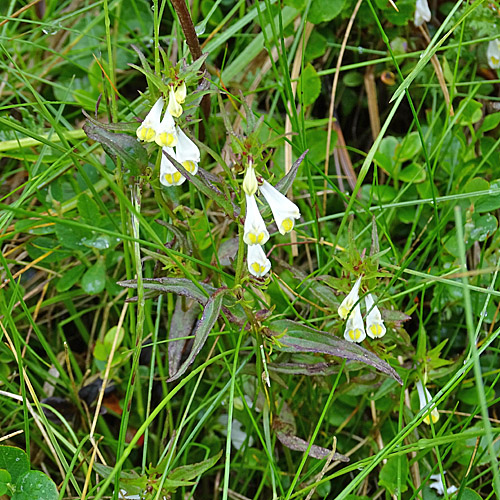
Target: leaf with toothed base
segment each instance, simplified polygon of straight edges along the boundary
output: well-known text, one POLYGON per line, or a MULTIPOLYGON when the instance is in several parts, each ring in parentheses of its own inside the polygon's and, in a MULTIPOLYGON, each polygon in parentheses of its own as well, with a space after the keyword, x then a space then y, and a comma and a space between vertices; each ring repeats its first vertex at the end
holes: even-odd
POLYGON ((177 372, 168 379, 167 382, 172 382, 182 376, 193 362, 205 343, 220 314, 224 294, 228 292, 228 289, 224 288, 220 288, 212 295, 205 305, 202 316, 194 332, 194 340, 192 348, 187 358, 179 368, 177 372))
POLYGON ((284 319, 272 321, 268 328, 279 335, 279 341, 281 345, 278 350, 289 352, 311 352, 327 354, 343 358, 348 360, 359 361, 371 366, 393 378, 402 385, 402 380, 395 370, 388 364, 369 351, 355 344, 336 337, 326 332, 320 331, 300 324, 291 320, 284 319))

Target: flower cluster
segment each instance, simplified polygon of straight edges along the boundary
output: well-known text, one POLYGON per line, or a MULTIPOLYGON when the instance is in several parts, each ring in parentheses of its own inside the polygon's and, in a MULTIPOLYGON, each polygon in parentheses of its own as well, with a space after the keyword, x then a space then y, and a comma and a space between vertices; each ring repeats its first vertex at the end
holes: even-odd
POLYGON ((487 52, 487 57, 488 63, 491 69, 500 69, 500 40, 498 37, 497 39, 491 40, 488 45, 487 52))
POLYGON ((263 246, 269 239, 269 234, 262 216, 259 210, 255 196, 258 190, 263 195, 270 207, 279 232, 283 235, 293 230, 295 220, 300 217, 299 208, 285 196, 265 180, 260 186, 257 180, 254 166, 248 165, 242 187, 246 198, 246 213, 243 238, 248 247, 247 263, 249 272, 256 277, 262 277, 270 271, 271 264, 264 251, 263 246))
POLYGON ((416 0, 416 8, 414 16, 414 25, 417 27, 421 26, 424 22, 429 22, 431 19, 431 12, 427 0, 416 0))
POLYGON ((386 328, 378 308, 375 304, 372 296, 369 292, 365 297, 366 315, 366 331, 364 325, 359 298, 359 293, 362 277, 360 276, 357 280, 349 293, 342 302, 337 311, 342 319, 347 319, 344 335, 345 339, 351 342, 361 342, 368 336, 374 339, 380 338, 386 334, 386 328))
MULTIPOLYGON (((176 124, 174 118, 178 118, 183 112, 182 106, 186 97, 186 84, 182 81, 175 90, 171 85, 167 108, 161 117, 165 103, 163 97, 159 98, 136 131, 139 140, 147 142, 155 142, 166 153, 183 165, 185 169, 193 175, 197 174, 200 157, 200 151, 196 145, 176 124)), ((185 181, 185 177, 181 174, 166 156, 162 154, 160 169, 160 182, 167 187, 180 185, 185 181)))

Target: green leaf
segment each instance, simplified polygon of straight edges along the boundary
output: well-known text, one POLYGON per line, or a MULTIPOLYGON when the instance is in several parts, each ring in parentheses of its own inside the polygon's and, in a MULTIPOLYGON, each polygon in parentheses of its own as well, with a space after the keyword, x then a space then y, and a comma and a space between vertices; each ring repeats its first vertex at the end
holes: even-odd
POLYGON ((81 217, 86 224, 91 225, 95 225, 100 219, 100 213, 99 208, 96 202, 89 196, 84 192, 78 199, 77 205, 78 211, 81 217))
POLYGON ((465 488, 462 492, 460 496, 460 500, 481 500, 482 497, 479 494, 473 490, 469 488, 465 488))
POLYGON ((82 275, 85 269, 85 264, 78 264, 64 273, 57 283, 56 288, 58 292, 64 292, 68 290, 75 285, 82 275))
POLYGON ((346 0, 331 0, 327 1, 323 0, 313 0, 309 12, 308 17, 308 21, 314 24, 317 24, 330 21, 339 15, 343 9, 346 0))
POLYGON ((29 471, 20 477, 16 483, 16 491, 11 500, 58 500, 59 496, 55 483, 45 474, 39 471, 29 471))
POLYGON ((148 156, 144 147, 138 142, 136 138, 129 135, 110 132, 104 128, 97 124, 86 120, 83 129, 89 138, 100 143, 105 151, 113 160, 116 164, 118 157, 122 160, 124 169, 129 170, 132 175, 136 175, 143 174, 148 166, 148 156))
POLYGON ((9 483, 12 481, 10 473, 6 470, 4 469, 0 469, 0 483, 9 483))
POLYGON ((401 379, 397 373, 390 365, 383 361, 371 352, 354 343, 349 342, 339 338, 329 333, 317 330, 286 319, 272 321, 269 326, 269 329, 277 334, 281 346, 277 349, 286 352, 314 352, 327 354, 351 360, 359 361, 371 366, 380 371, 392 377, 402 385, 401 379))
POLYGON ((81 281, 81 285, 84 291, 88 294, 97 294, 103 291, 105 287, 106 273, 105 265, 103 260, 100 259, 88 269, 83 276, 81 281))
POLYGON ((75 250, 83 250, 88 248, 85 243, 93 237, 92 231, 90 230, 73 225, 69 225, 59 222, 55 222, 55 232, 58 240, 64 247, 75 250))
POLYGON ((496 128, 500 122, 500 112, 496 112, 488 115, 485 118, 479 129, 479 132, 484 132, 492 130, 496 128))
MULTIPOLYGON (((478 198, 474 205, 475 211, 480 213, 483 212, 487 212, 499 209, 500 207, 500 194, 495 194, 489 195, 482 196, 478 198)), ((488 188, 498 190, 500 189, 500 180, 492 181, 488 188)))
POLYGON ((407 457, 405 456, 390 458, 382 468, 379 477, 379 485, 386 488, 390 495, 395 495, 398 490, 401 493, 407 491, 408 488, 407 483, 407 479, 409 474, 407 457), (399 470, 399 475, 401 482, 401 490, 398 489, 398 468, 399 470))
POLYGON ((461 101, 457 114, 463 109, 458 121, 459 125, 465 126, 474 124, 481 120, 483 114, 482 111, 482 103, 474 100, 467 101, 466 99, 461 101))
POLYGON ((201 462, 178 467, 170 472, 167 477, 168 480, 181 481, 187 481, 192 480, 203 474, 205 472, 213 467, 219 460, 222 455, 222 449, 219 453, 212 457, 201 462))
MULTIPOLYGON (((193 299, 202 304, 206 304, 208 297, 214 293, 216 289, 212 286, 204 283, 199 283, 207 293, 205 294, 194 284, 190 280, 183 278, 147 278, 143 280, 143 285, 144 289, 155 291, 159 293, 172 293, 193 299)), ((117 282, 118 285, 129 288, 137 289, 137 280, 126 280, 117 282)))
POLYGON ((204 308, 202 316, 194 332, 194 340, 192 348, 187 358, 176 373, 166 381, 169 382, 176 380, 185 373, 188 368, 193 362, 205 343, 209 335, 219 316, 222 304, 224 294, 228 292, 228 288, 219 288, 208 300, 204 308))
POLYGON ((470 238, 475 241, 484 241, 496 231, 498 227, 498 221, 495 216, 491 214, 487 214, 480 216, 478 214, 474 214, 472 219, 473 225, 470 231, 470 238))
POLYGON ((29 471, 30 467, 27 454, 19 448, 10 446, 0 446, 0 469, 5 469, 10 474, 12 482, 16 483, 19 477, 29 471))
POLYGON ((411 163, 410 165, 402 169, 398 175, 398 179, 405 182, 416 183, 420 183, 426 180, 426 168, 424 165, 420 165, 415 163, 411 163))
POLYGON ((304 106, 308 106, 313 104, 319 96, 321 92, 321 80, 313 66, 309 63, 305 67, 300 76, 297 89, 298 95, 302 94, 304 106))
POLYGON ((404 161, 413 160, 420 152, 422 148, 420 137, 418 132, 412 132, 404 138, 404 140, 396 147, 395 154, 399 161, 404 161))

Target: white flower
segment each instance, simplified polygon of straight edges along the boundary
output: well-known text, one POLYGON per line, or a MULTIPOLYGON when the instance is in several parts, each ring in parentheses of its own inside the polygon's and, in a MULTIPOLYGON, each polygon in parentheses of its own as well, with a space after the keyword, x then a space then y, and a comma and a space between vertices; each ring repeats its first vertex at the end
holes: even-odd
POLYGON ((270 206, 273 216, 278 227, 279 232, 283 235, 291 231, 294 226, 294 219, 298 219, 300 216, 299 208, 292 202, 266 181, 265 180, 260 188, 261 192, 270 206))
POLYGON ((160 127, 160 123, 161 113, 164 105, 164 101, 162 97, 160 97, 153 106, 150 111, 147 115, 142 123, 138 128, 136 132, 137 136, 140 140, 148 142, 152 142, 155 138, 160 127))
MULTIPOLYGON (((175 167, 169 159, 162 153, 160 168, 160 182, 164 185, 168 187, 181 185, 186 179, 175 167)), ((170 156, 179 161, 173 149, 164 147, 163 151, 167 152, 170 156)))
POLYGON ((261 245, 249 245, 248 247, 247 264, 249 272, 253 275, 257 277, 261 277, 268 273, 271 267, 271 264, 264 251, 261 245))
POLYGON ((174 120, 171 114, 166 110, 164 116, 159 125, 154 139, 157 144, 162 147, 173 147, 177 144, 178 138, 174 120))
MULTIPOLYGON (((434 474, 436 475, 431 475, 430 478, 434 482, 429 485, 429 487, 435 489, 438 495, 444 495, 444 492, 445 486, 443 482, 441 474, 434 474)), ((446 489, 448 495, 450 495, 458 491, 457 487, 453 486, 451 486, 446 489)), ((444 471, 444 474, 446 474, 446 471, 444 471)))
POLYGON ((366 321, 366 332, 368 336, 374 339, 376 338, 380 338, 386 334, 386 328, 382 319, 381 314, 377 306, 374 306, 374 300, 369 292, 365 297, 365 303, 367 312, 366 321))
POLYGON ((496 69, 500 68, 500 39, 490 40, 487 50, 487 55, 488 63, 491 69, 496 69))
POLYGON ((340 305, 338 309, 339 314, 342 319, 346 319, 349 315, 350 312, 353 307, 359 300, 359 290, 361 282, 362 277, 360 276, 355 283, 353 287, 349 293, 344 299, 340 305))
POLYGON ((183 104, 185 102, 186 94, 187 96, 187 91, 185 81, 182 81, 182 82, 177 88, 174 93, 175 98, 176 100, 179 104, 183 104))
POLYGON ((355 342, 359 343, 363 341, 366 337, 363 320, 361 313, 360 305, 358 303, 350 314, 346 324, 346 328, 344 334, 345 339, 351 342, 355 342))
POLYGON ((194 175, 198 172, 198 164, 200 160, 200 151, 196 144, 177 126, 177 131, 178 141, 176 147, 176 158, 178 162, 180 162, 187 171, 194 175))
POLYGON ((181 115, 183 111, 182 107, 177 100, 175 94, 173 87, 170 87, 169 100, 167 110, 172 116, 177 118, 181 115))
POLYGON ((256 176, 254 167, 252 165, 248 165, 245 174, 242 187, 245 194, 249 196, 253 196, 256 192, 258 188, 258 184, 256 176))
POLYGON ((431 18, 431 12, 429 8, 427 0, 416 0, 416 8, 414 16, 414 25, 418 27, 422 25, 424 21, 429 22, 431 18))
POLYGON ((261 215, 254 196, 246 195, 246 214, 244 226, 244 233, 243 240, 248 245, 263 245, 269 240, 269 234, 266 228, 265 223, 261 215))
MULTIPOLYGON (((423 384, 418 380, 416 383, 416 388, 418 393, 420 404, 420 411, 432 400, 432 396, 423 384)), ((428 425, 430 425, 430 419, 432 419, 432 423, 436 423, 439 419, 439 414, 438 410, 433 403, 430 409, 430 417, 428 412, 422 421, 428 425)))

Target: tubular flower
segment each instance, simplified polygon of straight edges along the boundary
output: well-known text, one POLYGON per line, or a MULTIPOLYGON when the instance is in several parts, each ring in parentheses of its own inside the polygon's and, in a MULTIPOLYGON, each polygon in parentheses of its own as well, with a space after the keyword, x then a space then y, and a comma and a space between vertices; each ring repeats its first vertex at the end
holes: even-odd
POLYGON ((150 111, 146 116, 143 122, 138 128, 136 132, 137 137, 142 141, 151 142, 154 140, 160 127, 160 120, 162 109, 163 109, 164 101, 162 97, 160 97, 153 106, 150 111))
POLYGON ((366 337, 360 305, 358 303, 350 314, 346 324, 346 328, 344 333, 344 337, 347 341, 361 343, 366 337))
POLYGON ((175 94, 173 87, 170 87, 169 100, 167 110, 172 116, 177 118, 178 117, 183 113, 183 111, 182 107, 177 100, 175 94))
POLYGON ((373 339, 380 338, 384 336, 386 332, 386 328, 382 319, 381 314, 377 306, 374 305, 374 301, 370 293, 365 296, 365 303, 367 312, 366 323, 366 331, 367 335, 373 339))
POLYGON ((429 8, 427 0, 416 0, 416 8, 414 16, 414 25, 418 27, 422 25, 424 21, 429 22, 431 18, 431 12, 429 8))
POLYGON ((361 282, 362 277, 360 276, 355 283, 353 287, 349 293, 344 299, 340 305, 338 309, 339 316, 343 319, 347 319, 351 310, 355 304, 359 301, 359 290, 361 282))
POLYGON ((178 139, 174 119, 167 109, 165 113, 163 118, 160 123, 158 128, 154 139, 157 144, 162 147, 174 147, 177 143, 178 139))
MULTIPOLYGON (((160 167, 160 183, 168 187, 181 185, 186 179, 175 167, 169 159, 162 153, 162 157, 160 167)), ((169 155, 177 159, 173 148, 164 147, 163 151, 167 152, 169 155)))
POLYGON ((271 267, 271 264, 264 251, 261 245, 255 244, 257 245, 249 245, 248 247, 247 264, 249 272, 253 275, 257 277, 261 277, 268 273, 271 267))
POLYGON ((283 235, 291 231, 294 226, 294 219, 298 219, 300 216, 299 208, 291 201, 265 180, 260 188, 261 192, 270 206, 273 216, 278 227, 279 232, 283 235))
POLYGON ((500 68, 500 39, 490 40, 487 50, 487 55, 488 63, 491 69, 496 69, 500 68))
POLYGON ((198 164, 200 160, 200 151, 196 144, 177 126, 177 133, 178 141, 176 147, 176 158, 183 166, 187 171, 194 175, 198 172, 198 164))
POLYGON ((187 96, 187 91, 185 81, 182 81, 182 82, 177 88, 174 93, 175 98, 176 100, 179 104, 183 104, 185 102, 186 94, 187 96))
POLYGON ((257 180, 254 167, 252 165, 248 165, 245 174, 242 187, 245 194, 249 196, 253 196, 256 192, 258 187, 258 183, 257 180))
POLYGON ((246 194, 246 214, 244 226, 244 233, 243 240, 248 245, 263 245, 269 240, 269 234, 259 210, 254 196, 250 196, 246 194))
MULTIPOLYGON (((418 393, 420 404, 420 411, 432 400, 432 396, 422 383, 418 380, 416 383, 416 388, 418 393)), ((424 417, 423 422, 430 426, 430 419, 432 419, 432 423, 436 423, 439 419, 439 414, 438 410, 433 403, 430 409, 430 416, 429 413, 424 417)))

